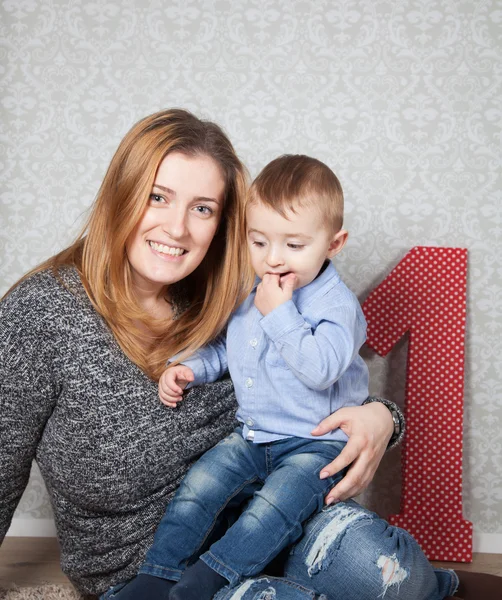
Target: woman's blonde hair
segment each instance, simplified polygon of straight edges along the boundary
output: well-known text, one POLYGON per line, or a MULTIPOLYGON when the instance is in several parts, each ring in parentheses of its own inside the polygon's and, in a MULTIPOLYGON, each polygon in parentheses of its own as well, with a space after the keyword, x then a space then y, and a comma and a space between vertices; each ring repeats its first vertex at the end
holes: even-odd
POLYGON ((204 121, 182 109, 170 109, 153 114, 136 123, 122 140, 109 166, 85 227, 72 245, 29 272, 23 279, 36 272, 49 268, 57 275, 62 266, 76 267, 88 295, 96 310, 106 321, 124 352, 152 379, 158 379, 165 366, 165 360, 182 351, 192 352, 216 337, 222 330, 232 312, 250 290, 252 275, 247 256, 244 226, 244 200, 247 188, 247 174, 230 141, 220 127, 210 121, 204 121), (190 156, 208 156, 218 164, 225 180, 225 191, 221 222, 205 257, 197 269, 180 283, 186 308, 175 321, 155 320, 140 307, 131 284, 131 268, 126 253, 126 242, 144 214, 159 165, 167 154, 175 151, 190 156), (145 334, 145 326, 151 334, 145 334))

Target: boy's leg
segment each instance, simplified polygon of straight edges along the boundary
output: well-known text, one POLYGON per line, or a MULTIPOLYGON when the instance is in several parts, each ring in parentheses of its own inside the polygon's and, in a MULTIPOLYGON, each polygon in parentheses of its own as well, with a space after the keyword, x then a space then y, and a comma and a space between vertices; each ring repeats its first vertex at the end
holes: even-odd
POLYGON ((256 492, 252 500, 237 522, 231 527, 221 539, 213 544, 208 552, 204 553, 201 558, 208 566, 227 579, 234 585, 238 583, 242 577, 259 573, 264 567, 281 549, 297 540, 302 534, 302 522, 316 511, 322 509, 326 492, 342 477, 341 473, 321 481, 319 474, 323 467, 336 457, 344 446, 344 442, 301 440, 297 438, 290 438, 278 444, 273 444, 268 447, 267 461, 274 468, 262 488, 256 492))
POLYGON ((99 600, 105 600, 109 598, 116 600, 142 600, 146 599, 165 600, 169 600, 170 591, 175 584, 174 582, 165 579, 144 574, 139 574, 127 583, 115 591, 111 589, 100 597, 99 600))
POLYGON ((245 441, 239 433, 233 433, 203 455, 195 465, 189 470, 172 501, 170 502, 156 531, 153 543, 139 572, 175 581, 179 580, 189 561, 200 549, 213 528, 220 513, 232 499, 247 491, 251 496, 256 486, 261 484, 259 468, 245 441))

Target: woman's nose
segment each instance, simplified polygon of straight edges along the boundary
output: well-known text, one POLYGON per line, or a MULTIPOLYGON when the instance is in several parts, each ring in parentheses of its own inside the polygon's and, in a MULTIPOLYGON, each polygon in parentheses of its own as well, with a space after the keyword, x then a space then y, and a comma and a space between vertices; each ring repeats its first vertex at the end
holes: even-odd
POLYGON ((173 239, 181 239, 186 235, 187 229, 187 218, 186 211, 181 207, 177 207, 167 214, 163 226, 164 231, 173 239))

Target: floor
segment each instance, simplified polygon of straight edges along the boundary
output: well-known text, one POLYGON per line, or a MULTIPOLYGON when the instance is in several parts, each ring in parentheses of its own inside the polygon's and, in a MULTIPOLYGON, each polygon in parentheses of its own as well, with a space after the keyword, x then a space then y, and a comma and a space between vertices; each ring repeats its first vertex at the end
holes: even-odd
MULTIPOLYGON (((51 538, 6 537, 0 549, 0 584, 15 584, 21 587, 28 586, 45 582, 59 584, 70 584, 59 567, 59 551, 56 538, 51 538)), ((433 563, 442 567, 482 572, 502 576, 502 554, 488 554, 474 553, 473 563, 433 563)))

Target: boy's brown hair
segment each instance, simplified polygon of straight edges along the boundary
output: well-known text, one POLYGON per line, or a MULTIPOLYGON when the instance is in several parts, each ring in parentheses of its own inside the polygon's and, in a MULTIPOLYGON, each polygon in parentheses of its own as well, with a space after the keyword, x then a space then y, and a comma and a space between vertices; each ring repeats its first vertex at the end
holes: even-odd
POLYGON ((254 181, 249 190, 247 204, 260 202, 273 209, 286 218, 286 212, 290 210, 295 213, 295 207, 312 207, 319 212, 323 223, 335 233, 339 231, 343 224, 343 215, 344 201, 342 188, 338 179, 332 170, 320 160, 304 155, 285 154, 267 164, 254 181))

